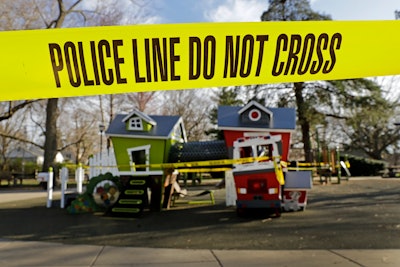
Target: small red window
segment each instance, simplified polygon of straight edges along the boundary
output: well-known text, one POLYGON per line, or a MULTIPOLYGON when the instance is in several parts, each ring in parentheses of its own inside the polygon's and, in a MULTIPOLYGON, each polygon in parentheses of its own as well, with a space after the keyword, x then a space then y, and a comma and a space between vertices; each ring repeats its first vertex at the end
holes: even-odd
POLYGON ((259 111, 260 110, 254 109, 250 111, 249 114, 249 119, 252 121, 256 121, 260 120, 261 116, 261 112, 259 111))

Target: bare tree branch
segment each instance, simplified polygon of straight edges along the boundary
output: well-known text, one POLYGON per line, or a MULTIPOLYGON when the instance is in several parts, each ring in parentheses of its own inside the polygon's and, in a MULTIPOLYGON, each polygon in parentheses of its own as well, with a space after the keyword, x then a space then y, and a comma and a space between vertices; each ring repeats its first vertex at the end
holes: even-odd
POLYGON ((40 100, 28 100, 21 103, 16 105, 17 106, 12 106, 11 101, 9 107, 9 108, 6 112, 1 115, 0 116, 0 121, 6 120, 10 118, 14 115, 14 113, 32 103, 39 101, 40 100))
POLYGON ((44 149, 44 146, 34 142, 25 138, 21 138, 15 135, 8 135, 10 134, 0 132, 0 136, 2 137, 9 138, 13 140, 19 141, 25 143, 30 144, 39 148, 44 149))

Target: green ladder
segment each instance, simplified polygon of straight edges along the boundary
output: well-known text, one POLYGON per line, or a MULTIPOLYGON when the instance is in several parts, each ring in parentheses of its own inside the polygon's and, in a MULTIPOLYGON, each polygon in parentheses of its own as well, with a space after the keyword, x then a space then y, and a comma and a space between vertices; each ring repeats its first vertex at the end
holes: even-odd
POLYGON ((115 216, 124 217, 138 217, 142 215, 144 208, 148 203, 147 185, 145 177, 133 177, 129 179, 128 184, 124 188, 118 200, 111 209, 111 215, 115 216))

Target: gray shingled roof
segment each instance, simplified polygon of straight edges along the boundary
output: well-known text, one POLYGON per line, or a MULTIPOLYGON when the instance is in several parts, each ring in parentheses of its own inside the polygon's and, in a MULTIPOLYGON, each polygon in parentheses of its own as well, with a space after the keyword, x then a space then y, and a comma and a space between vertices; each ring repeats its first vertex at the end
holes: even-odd
POLYGON ((123 120, 126 118, 127 114, 118 114, 111 123, 109 127, 106 131, 106 134, 109 136, 141 136, 151 138, 167 138, 170 136, 171 132, 174 127, 179 121, 181 117, 179 116, 167 116, 151 115, 147 115, 157 124, 149 131, 130 131, 126 129, 126 125, 123 120))
POLYGON ((271 128, 268 128, 261 125, 254 125, 253 127, 249 127, 249 125, 242 125, 239 119, 239 112, 244 107, 240 106, 220 106, 218 109, 218 128, 222 129, 227 128, 250 128, 271 129, 294 130, 296 125, 296 114, 294 108, 266 108, 273 113, 273 124, 271 128))

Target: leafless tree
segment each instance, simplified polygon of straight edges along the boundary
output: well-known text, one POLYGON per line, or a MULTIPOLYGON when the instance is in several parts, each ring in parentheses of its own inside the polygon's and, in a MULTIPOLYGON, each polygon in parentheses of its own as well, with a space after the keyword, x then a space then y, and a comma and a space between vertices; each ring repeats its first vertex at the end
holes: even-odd
MULTIPOLYGON (((0 29, 5 30, 32 29, 43 29, 79 26, 110 25, 131 24, 139 20, 144 18, 143 12, 145 5, 145 0, 106 0, 102 1, 98 0, 94 1, 76 0, 17 0, 13 1, 0 1, 0 29)), ((71 140, 69 145, 60 141, 69 139, 59 135, 65 133, 65 129, 61 131, 58 127, 59 123, 59 119, 64 113, 59 106, 61 101, 56 98, 46 100, 46 115, 45 124, 40 117, 34 118, 36 125, 42 127, 44 135, 44 142, 45 158, 43 166, 43 170, 47 171, 48 167, 52 166, 57 152, 62 149, 77 143, 84 136, 75 136, 76 140, 71 140)), ((11 116, 17 109, 17 105, 14 105, 14 111, 12 108, 9 113, 4 113, 4 118, 11 116)), ((21 108, 30 102, 20 103, 21 108)), ((98 105, 91 107, 98 109, 98 105)), ((9 135, 10 138, 17 137, 9 135)), ((35 141, 31 143, 38 145, 35 141)))
MULTIPOLYGON (((12 138, 7 137, 10 136, 14 136, 21 140, 28 139, 27 134, 25 127, 26 117, 24 112, 19 112, 15 114, 7 120, 0 121, 0 171, 6 171, 8 164, 8 153, 10 153, 12 149, 14 149, 21 145, 19 140, 12 138)), ((4 108, 4 106, 8 106, 6 101, 0 104, 0 109, 4 108)))
POLYGON ((164 115, 179 115, 183 117, 183 119, 187 135, 188 141, 197 141, 207 139, 205 132, 210 126, 209 117, 208 115, 212 107, 212 103, 210 98, 209 91, 205 89, 197 89, 195 90, 188 90, 166 91, 162 93, 163 103, 161 111, 164 115))

